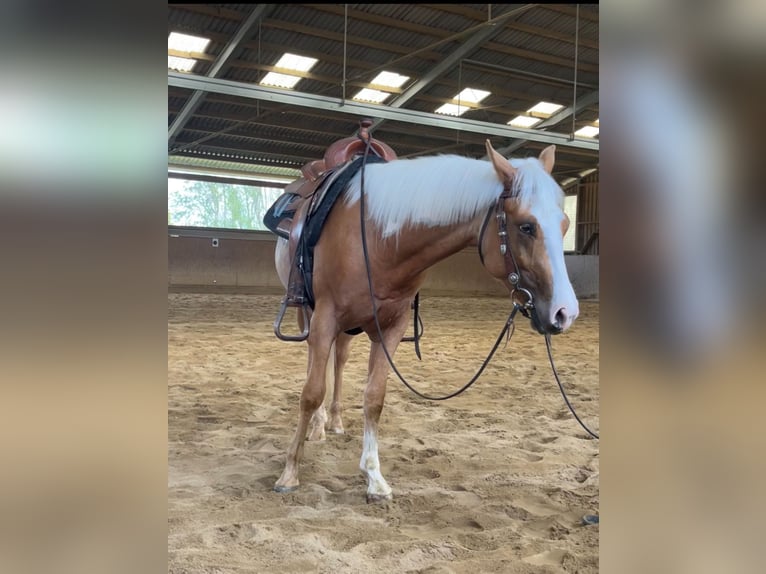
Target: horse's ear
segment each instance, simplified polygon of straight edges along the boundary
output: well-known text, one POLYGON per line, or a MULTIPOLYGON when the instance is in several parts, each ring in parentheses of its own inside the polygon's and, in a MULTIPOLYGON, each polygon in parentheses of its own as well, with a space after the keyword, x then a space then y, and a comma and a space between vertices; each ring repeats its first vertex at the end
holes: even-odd
POLYGON ((509 182, 512 180, 516 170, 510 163, 510 162, 494 149, 491 144, 489 138, 486 141, 486 148, 487 154, 491 161, 501 181, 505 182, 509 182))
POLYGON ((546 172, 551 173, 554 165, 555 159, 555 145, 550 145, 543 150, 540 155, 539 158, 546 172))

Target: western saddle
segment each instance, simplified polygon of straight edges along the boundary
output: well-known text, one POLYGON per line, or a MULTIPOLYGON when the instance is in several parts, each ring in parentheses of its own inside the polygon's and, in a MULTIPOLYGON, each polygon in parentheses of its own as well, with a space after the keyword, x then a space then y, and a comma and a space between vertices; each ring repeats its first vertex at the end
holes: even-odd
POLYGON ((309 286, 313 263, 304 248, 307 223, 322 205, 322 216, 313 219, 311 224, 320 226, 311 234, 316 239, 326 216, 345 185, 353 173, 347 174, 346 178, 341 177, 344 171, 363 155, 369 143, 370 153, 369 160, 390 161, 397 159, 396 153, 386 144, 370 137, 369 130, 373 122, 369 119, 362 119, 357 135, 336 141, 328 147, 322 159, 309 162, 301 168, 301 177, 286 186, 284 192, 271 207, 264 218, 264 223, 272 232, 289 241, 290 271, 286 294, 283 298, 274 325, 275 335, 283 341, 304 341, 309 335, 309 316, 307 307, 313 308, 313 292, 309 286), (288 307, 298 307, 303 317, 303 331, 298 335, 288 335, 281 332, 281 324, 288 307), (332 195, 327 192, 334 187, 332 195))

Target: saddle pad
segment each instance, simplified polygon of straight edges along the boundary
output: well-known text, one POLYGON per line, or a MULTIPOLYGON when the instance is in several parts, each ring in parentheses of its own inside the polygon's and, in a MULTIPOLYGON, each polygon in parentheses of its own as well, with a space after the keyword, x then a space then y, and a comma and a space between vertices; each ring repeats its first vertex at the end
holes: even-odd
MULTIPOLYGON (((352 159, 344 164, 333 168, 318 176, 322 180, 314 190, 308 195, 300 191, 288 191, 295 183, 302 182, 306 185, 312 185, 304 179, 297 180, 288 186, 283 194, 279 196, 267 211, 262 220, 265 226, 274 234, 289 240, 290 226, 299 206, 305 201, 309 201, 309 217, 323 204, 328 191, 347 169, 352 169, 351 177, 358 167, 354 166, 352 159)), ((367 163, 375 163, 379 159, 371 155, 367 163)))
MULTIPOLYGON (((307 298, 312 310, 314 306, 313 281, 313 263, 314 249, 319 240, 323 226, 332 208, 353 177, 361 168, 364 158, 360 156, 351 162, 325 189, 320 202, 308 216, 301 238, 298 252, 303 255, 301 269, 303 274, 307 298)), ((386 163, 386 160, 374 155, 368 155, 366 164, 381 163, 386 163)))

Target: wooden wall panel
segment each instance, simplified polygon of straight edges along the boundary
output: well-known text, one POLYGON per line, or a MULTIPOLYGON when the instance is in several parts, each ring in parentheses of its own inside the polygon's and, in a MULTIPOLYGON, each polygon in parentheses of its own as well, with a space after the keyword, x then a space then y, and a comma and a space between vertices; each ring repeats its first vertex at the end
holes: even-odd
POLYGON ((599 227, 599 211, 598 207, 599 199, 599 173, 597 172, 584 178, 578 186, 578 206, 576 248, 580 253, 592 255, 599 253, 599 241, 598 237, 599 227))

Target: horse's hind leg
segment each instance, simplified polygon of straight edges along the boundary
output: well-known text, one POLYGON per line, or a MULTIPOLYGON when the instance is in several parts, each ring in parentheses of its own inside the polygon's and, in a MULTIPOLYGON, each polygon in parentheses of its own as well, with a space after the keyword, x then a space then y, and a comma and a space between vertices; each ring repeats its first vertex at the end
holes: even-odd
POLYGON ((327 412, 324 404, 320 404, 310 419, 309 426, 308 436, 306 440, 314 442, 322 441, 326 439, 326 432, 325 427, 328 420, 327 412))
MULTIPOLYGON (((275 263, 278 276, 284 288, 287 289, 289 280, 290 272, 289 245, 287 241, 280 237, 277 241, 275 249, 275 263)), ((320 441, 325 439, 325 425, 327 421, 327 414, 323 403, 321 404, 312 417, 310 421, 310 427, 308 440, 313 441, 320 441)), ((297 314, 298 332, 303 333, 305 326, 305 318, 303 313, 299 310, 297 314)), ((328 374, 333 364, 329 360, 328 365, 328 374)))
MULTIPOLYGON (((342 397, 343 371, 349 355, 351 336, 341 333, 337 338, 331 349, 327 364, 325 381, 333 381, 333 394, 330 409, 330 430, 337 434, 345 434, 341 415, 342 411, 342 397)), ((308 441, 320 441, 326 438, 326 427, 328 420, 327 411, 323 402, 311 417, 308 441)))
POLYGON ((316 311, 312 319, 311 330, 308 340, 309 347, 308 360, 308 373, 307 380, 303 388, 300 401, 300 411, 297 428, 286 454, 286 464, 282 474, 276 483, 274 489, 279 492, 290 492, 299 486, 298 476, 299 464, 303 454, 303 448, 310 419, 315 411, 322 403, 324 399, 326 386, 325 381, 325 368, 329 357, 330 349, 337 333, 333 317, 323 316, 316 311))
MULTIPOLYGON (((328 420, 327 411, 323 402, 317 409, 311 417, 308 437, 307 441, 321 441, 326 439, 326 432, 325 427, 328 420)), ((334 357, 336 353, 337 340, 331 347, 325 371, 325 381, 336 381, 336 369, 334 357)))
POLYGON ((344 333, 340 333, 336 340, 335 346, 334 369, 334 387, 332 401, 330 409, 330 430, 337 434, 342 434, 345 432, 342 420, 342 392, 344 369, 349 357, 350 347, 352 336, 344 333))
MULTIPOLYGON (((379 418, 382 411, 386 389, 386 379, 390 368, 381 344, 374 341, 371 345, 368 379, 364 396, 364 426, 363 451, 360 463, 360 469, 365 474, 368 483, 367 496, 367 503, 386 501, 392 499, 392 490, 382 475, 380 468, 377 439, 379 418)), ((405 331, 407 323, 407 314, 403 313, 402 317, 398 318, 396 323, 384 335, 384 339, 387 350, 392 357, 405 331)))
MULTIPOLYGON (((329 429, 336 434, 344 434, 345 432, 342 420, 342 392, 344 371, 349 355, 352 336, 342 333, 337 338, 331 349, 326 371, 326 381, 333 381, 333 392, 330 410, 329 429)), ((323 402, 311 418, 308 441, 320 441, 326 438, 325 427, 328 421, 327 411, 323 402)))

